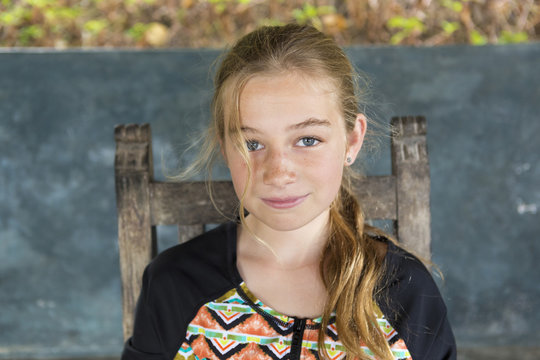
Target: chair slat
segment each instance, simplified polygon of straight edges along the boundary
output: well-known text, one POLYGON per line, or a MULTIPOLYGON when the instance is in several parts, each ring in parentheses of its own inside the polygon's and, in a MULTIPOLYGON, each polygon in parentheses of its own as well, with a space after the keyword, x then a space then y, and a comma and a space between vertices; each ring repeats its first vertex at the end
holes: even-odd
POLYGON ((155 182, 151 184, 151 194, 152 224, 157 225, 191 225, 215 223, 221 223, 225 221, 236 217, 236 209, 238 201, 235 194, 231 181, 215 181, 212 186, 214 199, 219 211, 215 207, 211 200, 204 182, 186 182, 182 183, 162 182, 155 182))
MULTIPOLYGON (((238 202, 231 181, 214 181, 213 186, 213 198, 221 213, 217 211, 207 192, 206 184, 202 182, 173 183, 169 182, 155 182, 151 184, 151 209, 153 225, 191 225, 215 223, 220 223, 237 217, 237 206, 238 202)), ((391 176, 380 176, 363 178, 353 183, 353 188, 360 201, 367 218, 372 219, 385 219, 396 220, 396 214, 395 179, 391 176)))
POLYGON ((365 177, 359 180, 353 182, 353 189, 357 198, 358 199, 367 219, 376 220, 374 219, 397 220, 396 201, 396 186, 395 177, 391 176, 372 176, 370 177, 365 177))

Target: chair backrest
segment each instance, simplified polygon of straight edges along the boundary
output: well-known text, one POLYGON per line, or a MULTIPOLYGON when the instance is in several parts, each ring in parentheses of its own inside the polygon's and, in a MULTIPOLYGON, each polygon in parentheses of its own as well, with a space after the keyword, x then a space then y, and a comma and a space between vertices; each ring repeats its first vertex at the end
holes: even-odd
MULTIPOLYGON (((123 301, 123 325, 124 337, 128 338, 132 334, 134 310, 141 287, 142 274, 145 267, 156 254, 157 248, 155 225, 178 225, 179 241, 182 242, 203 232, 205 224, 218 224, 226 219, 216 210, 207 193, 205 182, 187 182, 179 183, 154 181, 153 174, 151 132, 149 124, 137 125, 118 125, 115 129, 116 150, 115 161, 115 180, 118 216, 119 246, 123 301)), ((392 165, 392 175, 367 177, 354 183, 354 189, 361 203, 367 219, 384 219, 393 221, 396 236, 400 242, 426 259, 430 258, 430 217, 429 194, 430 182, 426 140, 426 121, 424 117, 396 117, 391 120, 394 130, 391 143, 392 165)), ((235 193, 230 181, 217 181, 213 183, 214 201, 221 212, 234 218, 235 193)))

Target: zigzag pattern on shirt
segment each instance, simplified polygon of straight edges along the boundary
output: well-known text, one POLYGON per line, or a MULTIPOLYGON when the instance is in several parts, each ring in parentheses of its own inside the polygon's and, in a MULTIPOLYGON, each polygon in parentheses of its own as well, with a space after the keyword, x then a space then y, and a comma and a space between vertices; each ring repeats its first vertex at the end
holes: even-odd
MULTIPOLYGON (((176 355, 175 360, 204 360, 208 359, 219 360, 223 359, 240 360, 281 360, 289 358, 293 333, 294 318, 283 315, 266 306, 251 294, 243 282, 239 288, 231 290, 219 298, 202 306, 195 317, 188 326, 185 341, 176 355)), ((320 330, 320 319, 311 320, 307 319, 302 341, 301 360, 312 360, 319 359, 317 338, 320 330)), ((379 310, 376 314, 379 327, 383 332, 392 349, 395 359, 410 359, 410 355, 403 341, 397 337, 397 333, 379 310)), ((343 360, 346 356, 345 348, 339 341, 334 321, 325 330, 326 336, 325 346, 331 360, 343 360)), ((364 352, 369 355, 374 356, 367 348, 363 347, 364 352)))

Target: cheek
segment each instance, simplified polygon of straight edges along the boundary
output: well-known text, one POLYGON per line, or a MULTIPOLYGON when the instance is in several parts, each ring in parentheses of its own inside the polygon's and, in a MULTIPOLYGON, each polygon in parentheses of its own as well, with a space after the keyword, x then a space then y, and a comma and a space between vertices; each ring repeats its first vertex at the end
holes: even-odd
POLYGON ((319 182, 322 184, 326 184, 330 188, 339 188, 342 180, 343 172, 343 167, 339 166, 335 163, 330 166, 328 165, 319 167, 316 171, 318 176, 319 182))
POLYGON ((230 162, 229 169, 230 169, 231 179, 233 183, 234 188, 238 198, 241 198, 245 190, 248 181, 248 169, 246 165, 240 157, 234 161, 230 162))
POLYGON ((247 181, 248 173, 248 168, 241 155, 230 143, 226 143, 224 148, 225 156, 227 160, 227 163, 233 184, 233 186, 239 200, 244 192, 247 181))
POLYGON ((344 162, 344 151, 341 151, 341 149, 330 149, 328 150, 322 151, 315 156, 308 156, 302 159, 303 163, 309 168, 319 172, 322 177, 329 177, 331 178, 340 174, 343 172, 344 162))
POLYGON ((343 155, 338 151, 334 152, 330 151, 321 155, 321 156, 305 160, 304 164, 306 164, 308 169, 309 169, 311 178, 318 183, 318 186, 327 188, 329 194, 338 192, 342 180, 344 165, 343 155))

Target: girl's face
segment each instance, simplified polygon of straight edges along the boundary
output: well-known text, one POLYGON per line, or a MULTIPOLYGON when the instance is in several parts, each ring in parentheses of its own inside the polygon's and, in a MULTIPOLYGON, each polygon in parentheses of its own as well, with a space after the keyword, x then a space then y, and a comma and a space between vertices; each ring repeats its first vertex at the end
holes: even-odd
POLYGON ((358 114, 355 129, 347 134, 342 116, 328 82, 293 73, 286 73, 281 75, 256 76, 248 81, 241 94, 239 103, 241 127, 252 170, 252 178, 248 184, 248 166, 230 140, 226 138, 223 152, 230 171, 237 197, 241 197, 245 189, 244 206, 250 212, 250 224, 262 225, 281 231, 293 230, 328 219, 329 208, 341 185, 344 165, 348 165, 347 158, 354 160, 361 146, 366 127, 365 118, 358 114))

